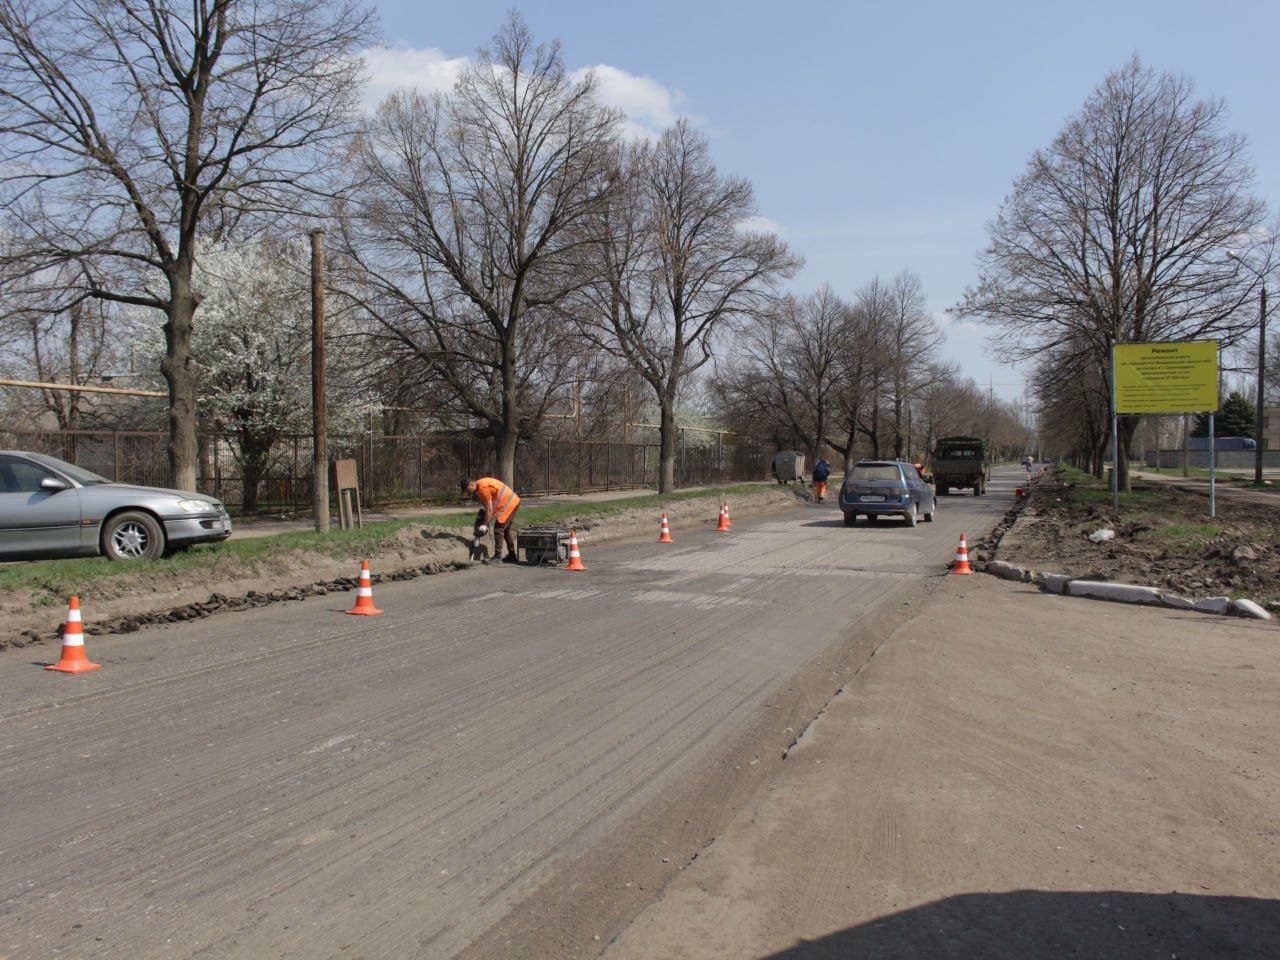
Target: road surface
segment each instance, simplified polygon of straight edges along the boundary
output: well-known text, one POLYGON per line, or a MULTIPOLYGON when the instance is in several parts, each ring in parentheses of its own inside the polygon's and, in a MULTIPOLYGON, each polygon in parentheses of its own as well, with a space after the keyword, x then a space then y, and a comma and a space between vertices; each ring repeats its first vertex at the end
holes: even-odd
POLYGON ((627 862, 617 840, 633 818, 661 819, 663 802, 686 781, 723 798, 752 761, 739 740, 773 710, 801 722, 800 676, 827 668, 859 643, 869 657, 876 621, 946 567, 961 529, 980 536, 1009 505, 1015 469, 994 479, 988 497, 944 497, 935 522, 908 529, 893 521, 846 530, 834 505, 799 507, 735 524, 731 534, 678 529, 674 546, 634 540, 586 552, 587 574, 502 566, 380 586, 374 596, 383 618, 342 617, 351 596, 333 595, 119 637, 89 638, 89 654, 106 668, 77 678, 48 674, 35 665, 56 651, 31 647, 0 655, 0 958, 73 957, 449 957, 501 922, 511 929, 516 907, 564 882, 556 869, 566 863, 597 865, 592 853, 608 842, 610 862, 627 862))

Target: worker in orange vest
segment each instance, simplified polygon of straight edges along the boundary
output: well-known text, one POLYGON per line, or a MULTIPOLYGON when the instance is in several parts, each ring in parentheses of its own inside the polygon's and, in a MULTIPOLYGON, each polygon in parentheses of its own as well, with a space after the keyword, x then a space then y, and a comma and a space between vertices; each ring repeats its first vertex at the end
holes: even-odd
POLYGON ((512 522, 521 500, 511 487, 499 480, 491 477, 484 477, 477 479, 463 479, 460 485, 467 495, 472 496, 482 505, 476 522, 493 530, 496 557, 508 563, 518 563, 516 540, 512 522), (506 556, 502 556, 502 545, 505 540, 506 556))

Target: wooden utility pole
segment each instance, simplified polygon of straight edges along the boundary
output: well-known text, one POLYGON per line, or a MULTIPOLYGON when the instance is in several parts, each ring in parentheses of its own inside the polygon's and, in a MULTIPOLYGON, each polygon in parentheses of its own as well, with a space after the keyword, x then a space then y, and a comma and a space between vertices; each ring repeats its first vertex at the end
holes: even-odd
POLYGON ((324 260, 322 227, 311 230, 312 372, 313 468, 314 514, 315 530, 321 534, 329 531, 329 509, 326 386, 326 359, 324 333, 324 295, 323 282, 324 260))

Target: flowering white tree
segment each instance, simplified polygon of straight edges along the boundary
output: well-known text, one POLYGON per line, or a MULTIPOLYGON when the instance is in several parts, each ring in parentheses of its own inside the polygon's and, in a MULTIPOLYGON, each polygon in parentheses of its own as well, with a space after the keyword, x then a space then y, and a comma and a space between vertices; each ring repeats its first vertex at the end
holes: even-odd
MULTIPOLYGON (((309 253, 303 240, 243 244, 223 243, 203 245, 194 279, 202 323, 193 330, 192 355, 200 370, 201 388, 197 398, 197 414, 202 429, 216 432, 230 444, 243 476, 242 508, 247 514, 257 510, 259 488, 281 438, 311 431, 309 253)), ((368 403, 358 379, 348 373, 358 368, 364 340, 341 307, 327 316, 329 425, 334 432, 354 431, 368 403)))

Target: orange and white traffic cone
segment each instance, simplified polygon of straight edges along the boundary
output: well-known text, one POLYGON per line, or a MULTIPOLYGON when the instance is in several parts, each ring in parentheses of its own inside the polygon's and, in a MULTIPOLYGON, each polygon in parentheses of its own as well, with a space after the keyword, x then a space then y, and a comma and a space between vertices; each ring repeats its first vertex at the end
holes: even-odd
POLYGON ((733 524, 731 519, 729 507, 726 500, 723 504, 723 508, 726 525, 731 528, 733 524))
POLYGON ((727 511, 727 503, 722 503, 719 514, 718 524, 716 528, 716 532, 729 532, 730 526, 727 511))
POLYGON ((950 573, 958 575, 968 575, 974 573, 969 564, 966 536, 962 531, 956 553, 955 560, 950 573))
POLYGON ((85 651, 82 622, 78 597, 72 596, 69 601, 69 607, 62 639, 61 657, 58 663, 47 665, 45 670, 69 673, 78 673, 91 671, 100 668, 101 664, 89 662, 85 651))
POLYGON ((365 560, 362 565, 356 593, 356 599, 354 607, 344 612, 350 615, 356 615, 373 616, 380 615, 384 612, 374 606, 372 596, 372 588, 369 562, 365 560))
POLYGON ((661 518, 661 531, 658 543, 673 543, 674 541, 670 533, 668 518, 665 512, 661 518))
POLYGON ((566 567, 566 571, 584 571, 587 569, 582 561, 576 536, 576 531, 571 531, 569 542, 568 559, 568 563, 566 567))

